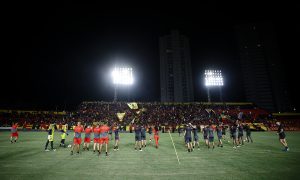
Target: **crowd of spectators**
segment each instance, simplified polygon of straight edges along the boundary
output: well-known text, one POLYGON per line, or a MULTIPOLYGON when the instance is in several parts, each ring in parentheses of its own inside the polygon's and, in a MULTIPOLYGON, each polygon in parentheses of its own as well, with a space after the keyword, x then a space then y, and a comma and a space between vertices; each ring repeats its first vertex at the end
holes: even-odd
POLYGON ((278 128, 276 124, 277 121, 279 121, 284 125, 285 129, 285 130, 290 131, 299 131, 300 129, 300 115, 280 115, 278 116, 274 116, 273 119, 271 119, 266 122, 265 123, 269 130, 276 131, 278 128))
POLYGON ((23 128, 24 129, 30 128, 31 129, 47 129, 49 125, 49 124, 54 123, 61 124, 65 123, 70 122, 70 117, 69 119, 66 113, 60 113, 48 111, 15 111, 11 110, 13 111, 4 111, 0 112, 0 127, 8 127, 12 126, 13 123, 18 123, 18 126, 23 128))
MULTIPOLYGON (((56 123, 59 127, 67 123, 71 128, 78 120, 86 124, 92 124, 95 122, 106 122, 110 125, 118 123, 123 126, 129 125, 133 122, 136 122, 144 124, 173 127, 177 127, 182 124, 191 123, 200 126, 200 125, 217 124, 221 122, 228 125, 238 119, 247 123, 263 123, 271 130, 275 129, 274 123, 276 120, 270 113, 249 103, 240 103, 232 104, 220 103, 216 104, 200 103, 171 103, 143 102, 137 103, 138 107, 137 109, 131 109, 126 102, 82 102, 78 107, 77 111, 67 112, 41 111, 0 111, 0 126, 11 126, 12 123, 17 122, 20 127, 34 129, 46 129, 50 123, 56 123), (125 113, 124 119, 118 119, 116 113, 125 113)), ((299 121, 290 120, 284 122, 289 129, 287 130, 294 130, 300 127, 299 121)), ((286 119, 278 119, 283 121, 286 119)))
POLYGON ((128 107, 127 103, 123 102, 114 103, 104 102, 84 102, 80 105, 78 114, 80 114, 81 118, 88 122, 96 119, 105 121, 109 120, 114 121, 118 121, 116 113, 125 112, 126 115, 123 121, 125 123, 129 123, 135 118, 137 118, 139 122, 146 123, 161 125, 173 125, 184 124, 190 122, 196 124, 207 124, 210 122, 216 122, 221 121, 227 123, 237 119, 242 119, 246 121, 252 121, 254 120, 260 122, 268 117, 268 112, 262 110, 249 105, 245 106, 220 104, 216 105, 212 104, 192 103, 138 103, 138 110, 133 110, 128 107), (141 114, 137 114, 138 111, 141 114))

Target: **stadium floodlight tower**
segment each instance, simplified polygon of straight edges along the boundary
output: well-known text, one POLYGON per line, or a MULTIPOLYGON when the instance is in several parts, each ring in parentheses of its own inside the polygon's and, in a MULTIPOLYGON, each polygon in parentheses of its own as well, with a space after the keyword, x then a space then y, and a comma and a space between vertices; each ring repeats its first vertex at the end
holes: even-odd
POLYGON ((210 88, 215 87, 219 87, 220 96, 220 100, 223 101, 222 96, 221 87, 224 85, 223 78, 221 70, 205 70, 205 74, 204 72, 205 78, 205 85, 207 89, 207 94, 208 102, 211 102, 210 92, 210 88))
POLYGON ((115 103, 118 99, 118 95, 117 93, 118 89, 118 86, 128 86, 133 84, 133 77, 132 68, 130 67, 115 67, 112 72, 112 76, 114 87, 115 87, 114 92, 114 101, 115 103))

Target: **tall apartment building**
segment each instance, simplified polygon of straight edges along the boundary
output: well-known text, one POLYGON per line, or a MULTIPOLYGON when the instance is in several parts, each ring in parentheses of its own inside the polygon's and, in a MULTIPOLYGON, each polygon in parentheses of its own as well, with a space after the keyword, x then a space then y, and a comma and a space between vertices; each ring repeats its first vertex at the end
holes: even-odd
POLYGON ((240 57, 245 93, 247 101, 252 102, 265 109, 272 111, 285 111, 289 109, 289 103, 288 92, 284 80, 285 79, 280 62, 280 55, 276 35, 271 24, 247 24, 241 25, 235 27, 240 55, 240 57))
POLYGON ((181 34, 177 31, 172 31, 171 34, 161 37, 160 38, 159 46, 160 48, 160 82, 161 102, 190 102, 194 101, 193 87, 192 80, 191 61, 190 54, 189 41, 187 37, 181 34))

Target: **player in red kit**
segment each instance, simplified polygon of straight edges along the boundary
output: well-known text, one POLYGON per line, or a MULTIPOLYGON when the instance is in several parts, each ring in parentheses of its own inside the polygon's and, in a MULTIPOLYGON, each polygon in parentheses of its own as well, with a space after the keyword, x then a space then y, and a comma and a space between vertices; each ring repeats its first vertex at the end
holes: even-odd
POLYGON ((159 143, 158 145, 159 135, 159 131, 158 126, 155 126, 153 132, 154 130, 154 139, 156 144, 156 148, 158 148, 159 143))
POLYGON ((11 138, 10 136, 11 143, 15 142, 15 144, 18 138, 18 131, 17 130, 18 124, 16 123, 12 125, 11 130, 11 138), (14 137, 14 142, 13 140, 14 137))
POLYGON ((80 122, 78 122, 76 127, 74 129, 74 141, 71 153, 72 156, 73 154, 73 153, 75 147, 78 155, 79 154, 80 146, 82 138, 81 140, 81 134, 84 130, 83 131, 83 127, 82 127, 80 122))
POLYGON ((100 154, 99 148, 100 138, 100 128, 98 123, 97 126, 93 129, 94 137, 94 144, 93 148, 94 154, 96 151, 96 147, 99 154, 100 154))
POLYGON ((100 142, 100 149, 99 154, 100 154, 102 149, 102 145, 105 143, 106 156, 108 156, 108 145, 109 139, 108 135, 110 128, 106 125, 102 125, 100 128, 100 137, 101 135, 100 142))
POLYGON ((84 145, 83 150, 88 150, 89 152, 89 146, 91 141, 90 137, 92 132, 92 129, 90 125, 88 125, 88 127, 83 131, 85 132, 84 145))

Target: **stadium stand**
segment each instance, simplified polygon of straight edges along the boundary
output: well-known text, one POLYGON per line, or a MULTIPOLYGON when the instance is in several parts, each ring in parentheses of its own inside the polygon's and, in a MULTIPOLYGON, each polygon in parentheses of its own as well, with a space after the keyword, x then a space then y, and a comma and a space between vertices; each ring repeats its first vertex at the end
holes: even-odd
POLYGON ((96 122, 103 121, 107 122, 110 124, 117 123, 123 125, 125 130, 129 131, 133 129, 130 125, 132 121, 139 122, 146 124, 154 124, 159 126, 165 130, 171 129, 173 131, 183 124, 192 123, 200 127, 204 125, 222 123, 227 125, 238 120, 249 124, 251 129, 260 131, 276 130, 276 121, 281 121, 285 125, 287 130, 300 130, 300 114, 294 113, 290 113, 272 114, 267 111, 257 107, 251 103, 168 103, 146 102, 141 102, 129 104, 126 102, 102 102, 97 101, 93 102, 82 102, 79 106, 77 111, 68 112, 42 111, 0 110, 0 127, 9 127, 14 122, 18 122, 19 128, 23 128, 25 130, 32 130, 47 129, 50 123, 56 123, 57 129, 61 129, 63 125, 67 123, 71 129, 77 121, 81 121, 87 124, 92 124, 96 122), (117 114, 123 114, 124 117, 118 117, 117 114))

